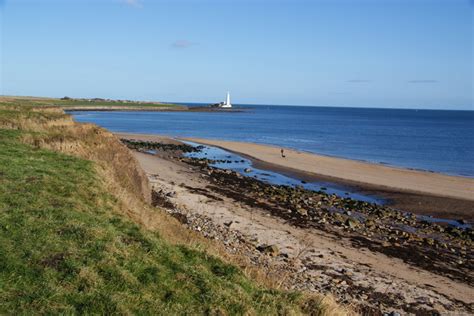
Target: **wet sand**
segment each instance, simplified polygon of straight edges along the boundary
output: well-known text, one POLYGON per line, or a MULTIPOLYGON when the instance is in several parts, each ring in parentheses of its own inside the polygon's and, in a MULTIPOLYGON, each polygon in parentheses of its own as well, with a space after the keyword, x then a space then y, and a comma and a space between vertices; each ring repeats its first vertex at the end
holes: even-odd
MULTIPOLYGON (((274 171, 306 181, 325 181, 352 187, 363 193, 380 196, 388 200, 390 206, 406 211, 422 214, 431 215, 442 218, 465 219, 470 221, 474 220, 474 179, 393 167, 339 158, 325 156, 293 150, 285 149, 285 158, 281 157, 280 148, 272 146, 249 143, 192 138, 184 138, 187 140, 221 148, 241 155, 252 160, 253 164, 256 168, 274 171)), ((161 141, 171 138, 155 135, 145 135, 118 133, 120 137, 138 138, 151 141, 161 141)))

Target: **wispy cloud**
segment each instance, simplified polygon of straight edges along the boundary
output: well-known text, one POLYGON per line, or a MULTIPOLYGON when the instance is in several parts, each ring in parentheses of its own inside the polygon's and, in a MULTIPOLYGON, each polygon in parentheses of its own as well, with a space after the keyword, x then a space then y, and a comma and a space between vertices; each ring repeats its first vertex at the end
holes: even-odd
POLYGON ((353 83, 367 83, 372 82, 371 80, 363 79, 351 79, 353 80, 349 80, 346 82, 353 83))
POLYGON ((429 79, 422 79, 420 80, 409 80, 408 83, 437 83, 438 81, 439 80, 429 79))
POLYGON ((122 0, 124 3, 130 6, 137 8, 143 8, 143 4, 142 4, 141 0, 122 0))
POLYGON ((174 42, 171 45, 172 48, 181 49, 189 48, 189 47, 193 46, 198 45, 198 43, 189 41, 187 40, 178 40, 174 42))

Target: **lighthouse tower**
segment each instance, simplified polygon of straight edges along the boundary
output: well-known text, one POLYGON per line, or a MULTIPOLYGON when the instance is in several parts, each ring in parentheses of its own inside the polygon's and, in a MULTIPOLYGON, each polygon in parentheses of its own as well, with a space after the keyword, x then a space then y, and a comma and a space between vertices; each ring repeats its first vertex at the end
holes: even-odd
POLYGON ((221 107, 224 108, 231 108, 232 106, 230 99, 230 94, 228 91, 227 94, 226 101, 222 103, 221 107))

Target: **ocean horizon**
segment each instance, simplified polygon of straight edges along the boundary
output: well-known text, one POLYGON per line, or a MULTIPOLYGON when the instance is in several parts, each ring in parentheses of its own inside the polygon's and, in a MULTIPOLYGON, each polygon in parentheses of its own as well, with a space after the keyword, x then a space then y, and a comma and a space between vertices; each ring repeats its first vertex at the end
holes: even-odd
MULTIPOLYGON (((238 112, 131 112, 75 111, 71 113, 77 121, 97 124, 114 132, 120 132, 163 135, 178 137, 193 137, 257 143, 282 147, 318 154, 406 168, 474 178, 474 111, 466 110, 391 109, 373 108, 305 106, 266 105, 244 105, 238 104, 233 107, 238 112)), ((179 103, 190 106, 202 106, 202 103, 179 103)))
MULTIPOLYGON (((399 107, 366 106, 338 105, 337 106, 304 104, 265 104, 239 103, 233 103, 233 108, 247 108, 264 106, 287 107, 303 107, 326 108, 359 109, 373 109, 396 110, 403 110, 426 111, 439 111, 462 112, 474 112, 474 107, 453 109, 445 108, 434 108, 420 107, 420 108, 408 106, 406 107, 401 106, 399 107)), ((192 107, 208 106, 209 104, 213 104, 213 102, 181 102, 167 101, 161 103, 181 105, 192 107)), ((143 100, 136 99, 137 102, 143 100)))

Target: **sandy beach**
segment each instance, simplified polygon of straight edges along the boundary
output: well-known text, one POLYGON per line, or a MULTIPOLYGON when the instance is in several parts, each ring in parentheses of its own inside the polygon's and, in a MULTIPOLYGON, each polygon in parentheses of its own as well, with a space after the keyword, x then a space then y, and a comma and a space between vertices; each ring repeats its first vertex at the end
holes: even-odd
MULTIPOLYGON (((255 167, 263 169, 275 171, 307 181, 326 181, 353 187, 361 192, 380 196, 388 200, 388 204, 393 207, 412 212, 446 218, 474 220, 474 179, 393 167, 297 151, 285 148, 284 153, 286 157, 282 159, 280 149, 273 146, 249 143, 193 138, 185 138, 185 140, 218 147, 241 155, 252 160, 255 167)), ((170 138, 156 135, 139 135, 140 139, 153 140, 170 138)), ((119 133, 118 135, 129 137, 138 137, 138 134, 119 133)))
POLYGON ((387 199, 388 205, 407 211, 446 218, 474 220, 474 179, 429 172, 399 168, 382 165, 303 152, 284 148, 285 158, 281 157, 281 148, 272 146, 249 143, 193 138, 186 138, 186 140, 217 147, 240 154, 252 160, 255 167, 275 171, 307 181, 328 181, 356 188, 364 193, 377 195, 387 199))
POLYGON ((451 176, 435 173, 404 169, 332 157, 297 151, 289 149, 284 149, 285 158, 281 157, 280 148, 271 146, 248 143, 192 138, 185 139, 204 144, 215 146, 251 157, 257 160, 297 171, 310 173, 317 175, 335 178, 342 180, 355 182, 404 191, 469 200, 474 201, 474 179, 462 177, 451 176))
MULTIPOLYGON (((340 215, 321 221, 323 213, 312 214, 286 212, 286 205, 271 202, 273 193, 266 194, 260 191, 272 190, 271 186, 262 184, 252 188, 256 183, 225 170, 219 171, 179 158, 179 150, 158 149, 155 154, 133 150, 135 156, 148 176, 155 192, 155 203, 170 212, 191 229, 198 231, 208 238, 221 240, 230 253, 238 253, 248 258, 258 267, 268 270, 268 274, 282 275, 282 287, 318 292, 331 293, 340 302, 360 305, 363 311, 370 312, 390 309, 408 312, 426 312, 433 309, 440 311, 472 311, 472 288, 469 281, 472 277, 469 267, 459 266, 459 260, 437 246, 430 246, 431 241, 425 238, 423 225, 415 227, 422 234, 405 237, 391 227, 391 219, 377 216, 372 219, 379 223, 374 227, 363 226, 349 227, 350 222, 340 224, 340 215), (261 249, 267 244, 275 247, 274 253, 270 255, 261 249)), ((371 170, 373 178, 378 167, 361 163, 285 150, 286 162, 297 161, 298 169, 275 164, 266 167, 288 172, 301 172, 308 176, 312 176, 304 168, 321 159, 348 169, 362 164, 360 175, 365 170, 371 170)), ((268 146, 196 139, 191 141, 217 146, 252 157, 261 163, 279 162, 280 149, 268 146)), ((115 134, 120 138, 181 146, 180 142, 173 138, 155 135, 115 134)), ((383 167, 386 171, 385 177, 404 173, 399 169, 383 167)), ((396 184, 410 179, 399 175, 396 184)), ((416 171, 407 171, 413 178, 416 171)), ((443 175, 426 174, 435 178, 443 175)), ((428 227, 426 231, 436 233, 428 227)))

